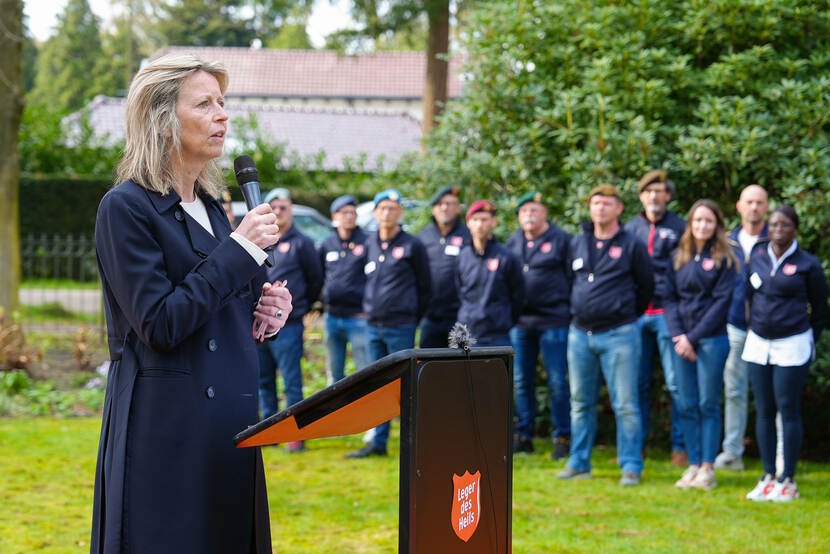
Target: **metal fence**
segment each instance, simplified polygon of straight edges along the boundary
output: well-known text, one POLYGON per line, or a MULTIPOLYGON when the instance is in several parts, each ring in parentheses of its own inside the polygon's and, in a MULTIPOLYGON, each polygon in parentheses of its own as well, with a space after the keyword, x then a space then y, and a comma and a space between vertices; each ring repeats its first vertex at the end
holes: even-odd
POLYGON ((62 328, 64 322, 83 320, 91 327, 104 328, 102 296, 96 261, 93 237, 89 236, 30 234, 21 239, 21 274, 20 303, 34 315, 22 323, 29 328, 62 328))

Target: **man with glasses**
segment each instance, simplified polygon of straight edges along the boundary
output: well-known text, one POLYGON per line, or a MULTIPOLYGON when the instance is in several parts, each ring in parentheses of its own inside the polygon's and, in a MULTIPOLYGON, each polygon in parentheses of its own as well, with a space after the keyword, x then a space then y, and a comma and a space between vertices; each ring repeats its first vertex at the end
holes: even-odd
POLYGON ((460 302, 455 283, 455 277, 459 255, 463 247, 469 245, 471 241, 469 229, 459 218, 461 207, 459 196, 459 188, 454 186, 446 186, 439 189, 432 197, 430 201, 432 207, 433 223, 424 228, 417 237, 425 246, 429 260, 433 293, 425 315, 421 321, 420 348, 446 348, 448 344, 448 334, 456 320, 460 302))
POLYGON ((639 317, 638 324, 642 338, 642 352, 638 377, 638 394, 642 425, 643 453, 650 426, 651 386, 655 351, 656 347, 662 365, 666 383, 671 399, 671 461, 674 466, 681 467, 688 465, 682 433, 680 426, 678 405, 679 395, 676 383, 673 362, 674 351, 672 339, 664 316, 663 303, 666 288, 665 281, 666 270, 671 261, 671 254, 685 230, 684 220, 668 210, 667 206, 675 191, 674 183, 668 179, 665 170, 652 170, 645 174, 639 182, 638 191, 643 210, 625 225, 625 229, 646 245, 653 269, 655 285, 654 294, 644 314, 639 317))

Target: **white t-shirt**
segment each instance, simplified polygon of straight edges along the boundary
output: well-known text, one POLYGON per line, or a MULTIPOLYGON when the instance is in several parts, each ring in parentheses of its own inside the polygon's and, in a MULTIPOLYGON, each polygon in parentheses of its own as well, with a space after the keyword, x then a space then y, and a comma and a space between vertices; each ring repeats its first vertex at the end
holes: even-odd
POLYGON ((744 258, 748 259, 752 249, 758 240, 760 235, 752 235, 746 232, 742 226, 738 234, 738 240, 741 246, 744 253, 744 258))

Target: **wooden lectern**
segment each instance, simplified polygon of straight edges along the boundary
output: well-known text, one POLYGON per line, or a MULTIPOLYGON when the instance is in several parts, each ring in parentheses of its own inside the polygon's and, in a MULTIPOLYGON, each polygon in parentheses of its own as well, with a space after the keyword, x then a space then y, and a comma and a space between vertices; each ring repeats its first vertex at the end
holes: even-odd
MULTIPOLYGON (((409 349, 392 354, 378 361, 238 434, 234 439, 238 447, 258 446, 284 442, 360 433, 401 415, 399 552, 405 554, 476 553, 508 554, 511 549, 512 454, 512 373, 513 351, 511 347, 482 347, 469 349, 409 349)), ((343 464, 359 462, 336 461, 343 464)))

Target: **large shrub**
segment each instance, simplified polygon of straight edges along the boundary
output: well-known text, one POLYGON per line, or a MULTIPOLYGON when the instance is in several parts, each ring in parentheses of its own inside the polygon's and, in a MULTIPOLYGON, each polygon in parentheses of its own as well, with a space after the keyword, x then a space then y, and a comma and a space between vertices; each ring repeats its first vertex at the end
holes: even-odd
MULTIPOLYGON (((708 0, 619 2, 614 0, 519 1, 482 3, 465 38, 469 59, 465 97, 450 104, 438 128, 425 140, 425 151, 386 176, 410 194, 425 196, 445 183, 464 185, 467 200, 480 196, 491 197, 511 220, 515 197, 531 189, 543 190, 550 200, 553 218, 572 232, 587 213, 584 196, 596 183, 609 182, 619 185, 626 199, 626 218, 639 209, 635 183, 647 169, 665 167, 679 187, 671 208, 683 215, 695 199, 709 196, 721 204, 733 224, 737 223, 734 204, 741 187, 757 182, 769 190, 774 203, 793 203, 801 217, 800 243, 830 267, 828 195, 830 191, 830 11, 827 1, 793 0, 708 0)), ((830 361, 822 354, 808 386, 808 399, 827 398, 830 361)), ((819 348, 827 352, 830 344, 824 340, 819 348)))

